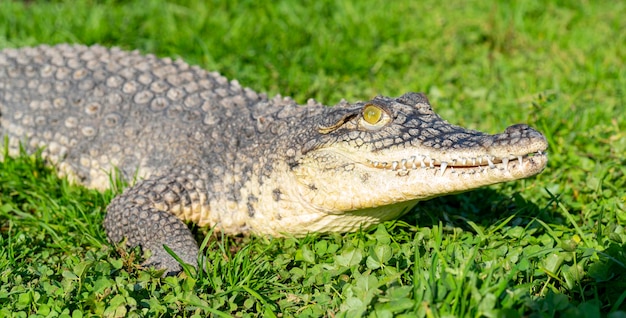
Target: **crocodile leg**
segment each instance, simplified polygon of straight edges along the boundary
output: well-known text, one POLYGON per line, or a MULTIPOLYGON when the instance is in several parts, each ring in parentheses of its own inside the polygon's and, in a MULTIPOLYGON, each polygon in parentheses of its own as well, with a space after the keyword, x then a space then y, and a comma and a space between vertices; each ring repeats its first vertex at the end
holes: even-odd
POLYGON ((173 257, 169 255, 163 247, 165 245, 172 249, 184 262, 196 266, 197 262, 198 248, 196 242, 185 224, 179 219, 167 212, 144 206, 136 206, 132 208, 125 208, 120 204, 113 203, 109 208, 104 225, 110 240, 114 242, 119 242, 126 236, 128 246, 139 246, 150 251, 151 256, 144 265, 151 266, 161 269, 167 269, 166 275, 173 275, 181 271, 181 266, 173 257))
POLYGON ((126 237, 128 246, 132 247, 137 246, 151 251, 151 257, 147 260, 145 265, 154 266, 161 269, 166 269, 166 275, 173 275, 181 271, 180 264, 162 247, 166 245, 173 251, 186 263, 196 266, 198 257, 198 246, 191 232, 182 220, 193 220, 193 214, 202 213, 206 200, 204 182, 200 179, 202 174, 193 169, 178 169, 163 176, 153 178, 143 181, 128 189, 121 195, 113 199, 108 208, 104 223, 104 227, 111 242, 117 243, 126 237))

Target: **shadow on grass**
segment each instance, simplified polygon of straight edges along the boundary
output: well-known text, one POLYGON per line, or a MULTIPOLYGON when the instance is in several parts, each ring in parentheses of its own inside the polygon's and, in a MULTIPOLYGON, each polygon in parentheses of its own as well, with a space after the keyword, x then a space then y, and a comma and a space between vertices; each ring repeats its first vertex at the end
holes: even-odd
POLYGON ((485 227, 498 223, 512 215, 518 216, 512 225, 523 226, 535 218, 539 218, 547 222, 551 222, 536 204, 526 199, 518 193, 512 196, 504 195, 500 192, 489 188, 484 188, 461 194, 440 197, 419 203, 412 212, 408 213, 404 218, 409 224, 415 224, 421 227, 431 227, 441 223, 462 228, 469 231, 474 231, 466 222, 470 221, 485 227))

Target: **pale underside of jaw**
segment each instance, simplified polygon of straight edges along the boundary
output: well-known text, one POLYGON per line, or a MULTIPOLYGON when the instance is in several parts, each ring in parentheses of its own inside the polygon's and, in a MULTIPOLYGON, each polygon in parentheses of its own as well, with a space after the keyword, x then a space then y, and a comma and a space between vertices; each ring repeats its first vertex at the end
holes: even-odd
POLYGON ((452 173, 458 172, 462 174, 467 173, 471 174, 486 171, 489 169, 500 169, 505 171, 509 171, 509 163, 517 161, 519 167, 523 166, 525 160, 537 156, 545 156, 545 151, 539 151, 528 154, 522 155, 512 155, 505 157, 498 157, 491 155, 484 155, 470 158, 462 157, 445 161, 423 155, 416 155, 401 159, 388 161, 367 159, 367 165, 374 168, 399 172, 422 169, 438 169, 442 176, 449 168, 452 173))

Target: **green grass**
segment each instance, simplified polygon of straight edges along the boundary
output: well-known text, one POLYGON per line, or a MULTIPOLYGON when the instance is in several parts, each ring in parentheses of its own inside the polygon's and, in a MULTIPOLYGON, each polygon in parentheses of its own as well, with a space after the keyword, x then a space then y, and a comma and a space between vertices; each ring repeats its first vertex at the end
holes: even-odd
MULTIPOLYGON (((270 7, 257 1, 182 1, 178 3, 155 1, 0 1, 0 48, 65 42, 98 43, 183 59, 217 71, 258 91, 292 96, 301 103, 312 97, 331 105, 343 98, 353 101, 368 99, 377 94, 396 96, 408 91, 426 91, 436 110, 450 122, 494 133, 513 123, 525 122, 545 133, 550 143, 550 163, 545 172, 533 178, 421 203, 413 214, 368 231, 342 235, 313 235, 303 239, 221 238, 206 240, 209 272, 161 279, 158 274, 138 268, 142 255, 136 250, 122 251, 107 243, 101 224, 111 192, 99 193, 68 184, 36 157, 23 156, 0 163, 0 316, 189 316, 390 316, 447 317, 453 316, 626 317, 626 3, 618 1, 453 1, 355 1, 351 4, 338 1, 275 1, 270 7)), ((200 243, 208 229, 196 229, 200 243)))

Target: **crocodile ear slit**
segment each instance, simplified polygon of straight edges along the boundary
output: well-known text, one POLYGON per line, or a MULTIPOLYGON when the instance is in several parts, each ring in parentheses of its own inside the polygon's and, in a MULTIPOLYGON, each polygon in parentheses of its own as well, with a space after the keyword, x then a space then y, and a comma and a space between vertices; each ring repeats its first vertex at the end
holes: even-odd
POLYGON ((341 118, 336 122, 333 124, 329 126, 325 126, 319 125, 318 128, 318 132, 323 135, 328 134, 336 130, 355 116, 357 115, 353 113, 348 113, 341 118))

